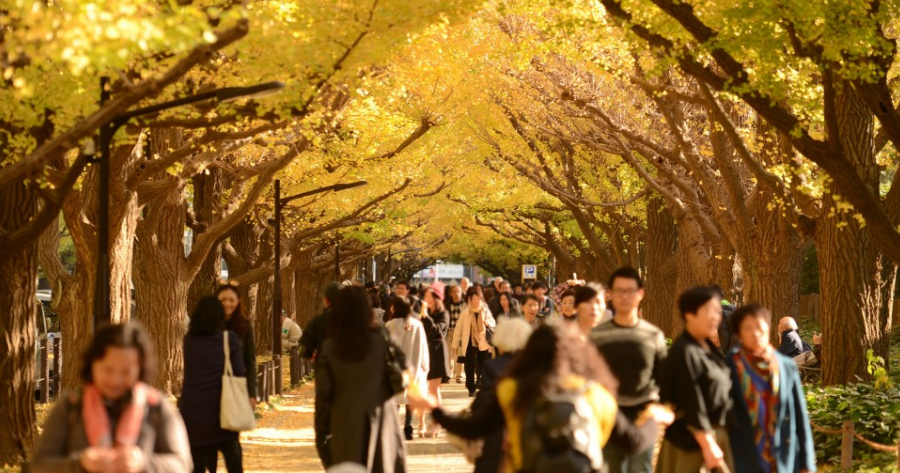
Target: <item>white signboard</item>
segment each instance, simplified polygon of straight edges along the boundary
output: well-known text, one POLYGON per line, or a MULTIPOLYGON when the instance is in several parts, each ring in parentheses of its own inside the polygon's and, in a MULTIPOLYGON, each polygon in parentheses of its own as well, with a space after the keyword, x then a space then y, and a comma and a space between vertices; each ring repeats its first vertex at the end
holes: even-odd
POLYGON ((461 264, 441 264, 428 267, 418 272, 414 275, 414 279, 435 279, 435 272, 436 270, 438 279, 460 279, 464 277, 465 266, 461 264))
POLYGON ((522 280, 529 279, 536 280, 538 276, 538 269, 537 265, 529 265, 525 264, 527 265, 522 265, 522 280))

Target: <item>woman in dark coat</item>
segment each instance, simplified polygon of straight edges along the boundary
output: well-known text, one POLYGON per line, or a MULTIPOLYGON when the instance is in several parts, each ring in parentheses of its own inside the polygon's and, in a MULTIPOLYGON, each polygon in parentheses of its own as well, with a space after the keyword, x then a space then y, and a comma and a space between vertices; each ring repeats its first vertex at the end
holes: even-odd
POLYGON ((251 405, 255 408, 258 396, 257 389, 257 380, 256 361, 255 340, 252 327, 248 320, 242 316, 242 305, 238 288, 233 282, 226 282, 217 289, 216 294, 225 311, 225 328, 233 332, 237 335, 243 357, 243 366, 245 367, 247 384, 251 405))
MULTIPOLYGON (((430 366, 428 377, 428 392, 440 402, 441 400, 440 385, 449 381, 451 372, 449 354, 446 338, 449 330, 450 320, 449 314, 442 303, 444 285, 440 283, 434 283, 425 291, 423 300, 427 308, 427 316, 422 318, 429 350, 430 366)), ((428 437, 435 437, 439 434, 440 426, 434 421, 424 435, 428 437)), ((420 425, 424 424, 424 412, 420 416, 420 425)))
POLYGON ((396 405, 390 386, 385 359, 388 343, 382 330, 373 326, 373 314, 365 289, 357 287, 343 288, 336 299, 330 321, 330 337, 323 343, 321 352, 318 356, 315 377, 316 395, 329 413, 331 437, 327 443, 333 465, 347 462, 365 466, 370 473, 406 473, 406 453, 396 405))
MULTIPOLYGON (((225 368, 224 338, 225 334, 225 314, 223 306, 215 296, 207 296, 200 300, 191 318, 189 330, 184 339, 184 381, 179 407, 186 424, 194 466, 193 473, 216 472, 218 452, 222 452, 228 473, 242 473, 242 452, 238 432, 225 430, 220 427, 220 406, 222 391, 222 378, 225 368)), ((238 338, 234 332, 228 331, 228 343, 234 376, 243 376, 245 371, 238 338)))

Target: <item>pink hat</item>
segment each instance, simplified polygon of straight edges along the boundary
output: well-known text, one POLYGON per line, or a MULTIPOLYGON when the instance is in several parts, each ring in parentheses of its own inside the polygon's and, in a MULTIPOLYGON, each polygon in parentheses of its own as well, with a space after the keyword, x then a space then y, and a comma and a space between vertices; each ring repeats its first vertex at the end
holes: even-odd
POLYGON ((434 282, 427 288, 434 291, 435 295, 442 301, 444 300, 445 284, 440 282, 434 282))

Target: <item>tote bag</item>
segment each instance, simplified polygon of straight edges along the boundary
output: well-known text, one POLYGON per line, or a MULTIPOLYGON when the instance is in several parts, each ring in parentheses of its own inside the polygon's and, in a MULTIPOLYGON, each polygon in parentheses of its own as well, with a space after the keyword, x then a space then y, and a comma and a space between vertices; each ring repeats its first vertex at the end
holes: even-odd
POLYGON ((220 424, 222 429, 240 432, 254 429, 256 423, 255 414, 249 403, 249 396, 245 377, 234 376, 232 369, 228 339, 229 332, 225 330, 223 338, 224 342, 225 366, 222 382, 221 404, 220 411, 220 424))

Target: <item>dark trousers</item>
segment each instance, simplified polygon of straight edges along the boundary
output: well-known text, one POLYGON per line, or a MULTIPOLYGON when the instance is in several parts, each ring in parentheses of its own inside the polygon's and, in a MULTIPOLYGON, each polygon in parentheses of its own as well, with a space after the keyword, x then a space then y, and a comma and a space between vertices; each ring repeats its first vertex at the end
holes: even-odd
POLYGON ((201 446, 190 446, 191 453, 194 466, 193 473, 202 473, 206 472, 215 473, 217 470, 218 456, 218 452, 222 452, 228 473, 243 473, 242 458, 242 449, 238 439, 235 439, 216 444, 201 446))
POLYGON ((470 394, 474 394, 481 383, 482 369, 484 361, 490 357, 490 351, 480 351, 477 346, 473 346, 471 340, 467 346, 466 353, 465 371, 466 375, 466 387, 470 394))

